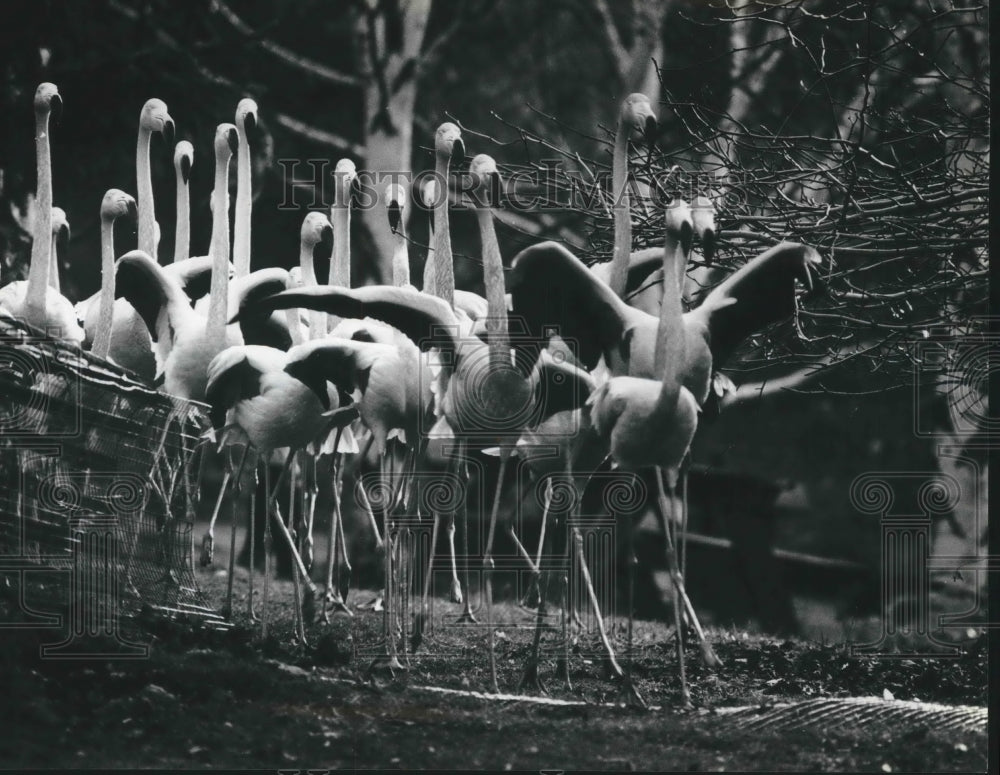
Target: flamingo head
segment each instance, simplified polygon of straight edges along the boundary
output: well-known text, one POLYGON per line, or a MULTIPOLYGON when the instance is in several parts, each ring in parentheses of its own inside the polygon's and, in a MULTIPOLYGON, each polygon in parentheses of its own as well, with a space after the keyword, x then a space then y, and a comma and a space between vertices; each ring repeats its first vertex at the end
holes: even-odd
POLYGON ((477 205, 494 206, 500 202, 501 180, 499 171, 494 158, 486 154, 479 154, 472 159, 469 170, 474 186, 472 195, 477 205))
POLYGON ((700 195, 695 198, 691 213, 693 231, 701 240, 704 259, 709 265, 713 261, 716 249, 716 230, 715 217, 716 211, 713 203, 707 197, 700 195))
POLYGON ((313 248, 322 243, 332 244, 333 228, 327 216, 323 212, 313 211, 307 214, 303 221, 300 233, 301 242, 309 248, 313 248))
POLYGON ((338 161, 333 174, 335 182, 334 197, 334 208, 349 208, 351 203, 351 192, 358 184, 358 177, 355 163, 351 159, 343 158, 338 161))
POLYGON ((399 231, 402 219, 402 214, 407 202, 406 191, 404 186, 394 182, 390 182, 385 189, 385 195, 387 211, 387 215, 391 229, 394 234, 399 231))
POLYGON ((239 141, 236 126, 230 123, 222 123, 217 126, 214 142, 214 148, 217 159, 225 159, 227 162, 237 150, 239 141))
POLYGON ((137 214, 136 201, 130 194, 118 189, 112 188, 107 191, 102 201, 101 208, 101 220, 112 221, 125 216, 135 219, 137 214))
POLYGON ((178 179, 183 181, 185 185, 189 183, 191 169, 193 162, 194 149, 192 143, 186 140, 181 140, 176 145, 174 155, 174 165, 178 179))
POLYGON ((52 213, 51 220, 52 234, 55 239, 63 245, 70 239, 70 226, 65 211, 60 207, 52 207, 51 212, 52 213))
POLYGON ((34 99, 34 107, 36 116, 40 118, 54 114, 54 118, 58 121, 62 107, 62 99, 55 84, 44 82, 37 87, 34 99))
POLYGON ((235 123, 237 130, 241 132, 244 137, 249 133, 253 131, 257 125, 258 109, 257 103, 252 98, 242 98, 238 104, 235 116, 235 123))
POLYGON ((174 123, 168 111, 167 106, 161 99, 151 98, 144 104, 140 116, 140 129, 149 132, 158 132, 162 134, 168 145, 172 145, 174 140, 174 123))
POLYGON ((641 93, 632 93, 622 103, 620 119, 623 125, 630 128, 643 135, 647 145, 651 145, 655 140, 658 127, 657 117, 652 108, 649 98, 641 93))
POLYGON ((667 235, 678 241, 685 254, 690 251, 693 238, 692 214, 690 206, 683 199, 674 198, 666 204, 665 213, 665 223, 667 235))
POLYGON ((465 151, 464 143, 461 136, 461 131, 458 126, 450 122, 445 122, 438 127, 435 138, 435 151, 439 158, 448 158, 453 165, 459 163, 464 159, 465 151))

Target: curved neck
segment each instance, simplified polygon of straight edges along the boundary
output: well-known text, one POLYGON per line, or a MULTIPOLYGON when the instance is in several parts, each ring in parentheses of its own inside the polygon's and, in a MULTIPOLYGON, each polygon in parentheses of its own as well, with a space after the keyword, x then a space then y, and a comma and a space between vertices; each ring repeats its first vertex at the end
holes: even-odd
POLYGON ((672 234, 667 234, 664 249, 663 272, 663 295, 657 332, 656 349, 654 359, 654 370, 662 377, 661 401, 675 401, 680 390, 686 354, 684 321, 679 284, 679 270, 684 259, 682 249, 678 240, 672 234))
POLYGON ((48 133, 49 123, 48 112, 36 115, 36 163, 37 177, 35 207, 35 220, 27 289, 25 303, 25 316, 30 324, 40 327, 45 327, 45 301, 49 279, 52 243, 52 198, 51 159, 48 133))
POLYGON ((510 350, 505 290, 504 269, 495 232, 492 211, 487 208, 477 208, 477 215, 481 235, 484 282, 488 311, 486 323, 491 363, 503 362, 510 365, 510 350))
POLYGON ((212 259, 212 274, 207 333, 212 336, 222 337, 226 326, 228 298, 229 260, 229 204, 228 181, 229 155, 224 155, 216 159, 215 188, 213 194, 213 223, 210 252, 212 259))
POLYGON ((140 128, 137 144, 136 160, 137 180, 137 206, 138 236, 137 247, 157 261, 155 229, 155 216, 149 157, 151 131, 145 128, 140 128))
POLYGON ((251 253, 250 248, 252 203, 251 188, 251 169, 250 152, 244 126, 238 125, 237 174, 237 185, 234 234, 233 239, 233 251, 234 277, 239 278, 247 276, 250 272, 251 253))
POLYGON ((176 197, 176 217, 174 262, 185 260, 189 257, 190 237, 190 213, 189 188, 182 175, 178 173, 176 197))
POLYGON ((109 353, 113 319, 113 311, 115 287, 115 268, 114 245, 114 219, 109 217, 101 217, 101 265, 102 277, 97 328, 92 348, 92 352, 98 357, 107 358, 109 353))
POLYGON ((609 283, 612 290, 621 298, 625 296, 631 240, 630 200, 627 183, 628 173, 627 140, 628 131, 624 123, 620 121, 615 140, 612 164, 612 198, 614 229, 614 237, 611 272, 609 283))
POLYGON ((435 294, 451 306, 454 306, 455 279, 449 227, 449 193, 448 179, 450 163, 448 159, 439 155, 436 160, 435 170, 439 182, 443 187, 439 194, 439 201, 435 203, 434 218, 434 250, 435 294))

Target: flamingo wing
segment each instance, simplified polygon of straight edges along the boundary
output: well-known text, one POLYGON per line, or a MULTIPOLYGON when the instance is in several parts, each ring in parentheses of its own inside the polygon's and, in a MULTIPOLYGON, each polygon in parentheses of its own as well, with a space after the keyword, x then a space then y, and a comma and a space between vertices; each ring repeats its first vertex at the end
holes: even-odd
POLYGON ((599 279, 571 252, 557 242, 544 242, 522 250, 513 260, 511 275, 508 282, 512 299, 513 315, 521 318, 530 336, 547 342, 554 333, 561 337, 586 368, 593 369, 603 353, 617 346, 625 332, 635 325, 636 316, 642 314, 630 308, 604 283, 599 279))
POLYGON ((168 312, 171 304, 186 303, 186 298, 177 280, 165 272, 163 268, 147 254, 142 251, 134 250, 120 257, 116 263, 115 298, 125 298, 140 315, 147 328, 154 343, 158 341, 161 333, 158 328, 164 312, 168 312))
POLYGON ((801 282, 808 291, 807 297, 813 296, 823 288, 817 271, 822 258, 815 249, 804 244, 785 242, 771 248, 745 264, 706 295, 701 305, 685 315, 685 323, 703 326, 712 355, 714 368, 720 368, 743 340, 768 325, 789 318, 796 309, 796 283, 801 282))

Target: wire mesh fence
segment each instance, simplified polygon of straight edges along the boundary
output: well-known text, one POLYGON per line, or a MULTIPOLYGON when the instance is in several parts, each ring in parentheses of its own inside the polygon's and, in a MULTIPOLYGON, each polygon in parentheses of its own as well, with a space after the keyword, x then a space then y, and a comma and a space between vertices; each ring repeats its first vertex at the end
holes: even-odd
POLYGON ((207 423, 202 405, 159 393, 114 365, 36 332, 20 322, 5 317, 0 325, 0 572, 6 577, 5 589, 18 593, 18 617, 40 624, 64 613, 74 635, 112 635, 120 618, 152 613, 173 618, 190 617, 210 624, 223 621, 198 590, 193 569, 192 539, 197 493, 198 440, 207 423))

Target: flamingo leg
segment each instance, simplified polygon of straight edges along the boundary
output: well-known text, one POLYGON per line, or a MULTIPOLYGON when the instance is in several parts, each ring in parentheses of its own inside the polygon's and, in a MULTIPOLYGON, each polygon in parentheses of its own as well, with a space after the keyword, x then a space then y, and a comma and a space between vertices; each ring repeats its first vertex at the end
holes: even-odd
POLYGON ((304 563, 308 569, 312 569, 314 557, 314 548, 313 529, 315 521, 315 512, 318 493, 318 486, 317 455, 307 454, 308 464, 308 486, 304 493, 308 507, 304 509, 305 527, 305 533, 303 557, 304 563))
MULTIPOLYGON (((269 592, 271 561, 273 538, 271 530, 270 519, 266 517, 264 527, 264 558, 265 564, 261 611, 261 618, 262 638, 267 639, 267 610, 269 599, 269 592)), ((267 503, 269 508, 272 495, 276 499, 278 493, 270 488, 270 461, 267 460, 264 467, 264 491, 267 497, 267 503)), ((290 463, 291 455, 286 463, 290 463)))
POLYGON ((435 511, 433 515, 433 524, 424 579, 420 610, 415 617, 411 642, 411 651, 415 653, 423 640, 423 632, 427 619, 430 615, 429 601, 433 575, 433 566, 441 519, 441 513, 435 511))
POLYGON ((511 452, 508 447, 501 445, 500 450, 500 467, 491 512, 487 542, 483 559, 484 574, 483 578, 487 617, 489 656, 492 689, 495 694, 499 694, 495 657, 495 637, 493 621, 492 601, 492 576, 495 565, 492 556, 492 550, 503 485, 503 479, 511 452))
POLYGON ((337 495, 338 514, 336 524, 338 535, 338 543, 341 557, 343 564, 338 567, 338 592, 346 610, 346 599, 349 593, 352 570, 348 555, 343 516, 342 503, 344 465, 341 457, 341 463, 336 467, 335 484, 337 495))
MULTIPOLYGON (((326 583, 321 616, 324 623, 329 623, 329 614, 328 607, 352 615, 341 597, 334 583, 335 569, 339 571, 339 559, 337 546, 338 526, 342 519, 341 508, 341 492, 338 486, 338 464, 343 462, 339 453, 334 452, 331 465, 332 493, 333 507, 327 547, 327 566, 326 583)), ((339 444, 342 433, 342 428, 338 427, 335 437, 334 450, 339 444)))
POLYGON ((305 585, 302 603, 302 615, 308 617, 311 621, 315 603, 316 589, 309 578, 307 571, 293 539, 282 518, 278 501, 277 493, 282 483, 287 476, 291 465, 290 461, 294 459, 295 449, 290 449, 288 457, 275 484, 268 497, 268 517, 273 516, 275 523, 286 542, 291 553, 294 566, 293 570, 297 569, 305 585))
MULTIPOLYGON (((466 500, 462 499, 458 508, 461 515, 463 546, 463 583, 465 590, 463 611, 455 622, 461 624, 473 624, 478 622, 472 611, 471 598, 470 571, 470 563, 468 543, 469 533, 469 520, 466 500)), ((453 601, 462 602, 462 591, 458 584, 456 558, 452 531, 449 537, 451 542, 453 577, 453 601)), ((467 448, 465 442, 461 442, 459 450, 459 464, 463 483, 468 491, 469 473, 466 458, 467 448)))
POLYGON ((209 525, 202 542, 202 548, 199 563, 201 567, 206 567, 212 564, 214 553, 214 529, 221 507, 229 486, 231 476, 231 472, 227 466, 213 510, 209 525))
MULTIPOLYGON (((233 482, 234 490, 237 497, 231 500, 231 508, 232 516, 230 536, 229 566, 228 571, 226 603, 223 612, 226 619, 230 618, 232 611, 236 549, 236 542, 238 507, 238 497, 242 489, 242 477, 244 467, 249 450, 249 445, 244 445, 243 449, 233 482)), ((222 485, 225 486, 225 479, 222 485)), ((217 503, 216 508, 221 504, 217 503)))
MULTIPOLYGON (((398 537, 394 540, 392 535, 390 509, 387 507, 382 510, 383 516, 383 534, 385 542, 383 590, 384 605, 383 610, 383 630, 385 641, 385 653, 374 660, 369 667, 368 674, 376 670, 388 670, 393 676, 396 670, 406 670, 405 666, 398 661, 396 645, 396 629, 393 617, 394 577, 394 555, 398 537)), ((383 481, 385 480, 385 450, 380 453, 380 468, 383 481)))
POLYGON ((255 622, 259 620, 253 609, 253 579, 255 567, 255 516, 257 492, 259 477, 258 471, 261 461, 259 457, 255 460, 253 488, 251 494, 249 516, 249 554, 250 560, 248 574, 248 617, 250 621, 255 622))
MULTIPOLYGON (((292 573, 295 626, 296 633, 299 644, 306 645, 306 640, 301 605, 301 592, 298 568, 293 565, 292 573)), ((289 480, 290 489, 289 494, 289 511, 287 519, 290 534, 296 539, 300 537, 301 531, 297 534, 293 527, 296 517, 296 485, 298 468, 297 463, 293 463, 292 470, 289 480)), ((298 456, 294 450, 289 453, 295 461, 298 456)), ((300 502, 300 506, 305 505, 300 502)))
POLYGON ((538 596, 538 605, 531 651, 523 673, 518 685, 519 690, 526 687, 545 695, 549 694, 538 673, 541 635, 548 613, 546 597, 546 591, 549 580, 549 570, 542 565, 543 549, 545 545, 546 531, 545 525, 552 495, 551 478, 547 478, 546 499, 543 508, 542 524, 536 562, 533 568, 532 582, 538 596), (541 581, 543 572, 545 573, 545 582, 541 581))
POLYGON ((553 493, 551 477, 546 477, 546 486, 539 537, 535 561, 534 561, 531 585, 522 599, 522 606, 528 606, 537 600, 540 605, 541 593, 539 585, 541 576, 540 572, 543 548, 546 536, 547 522, 553 493))

